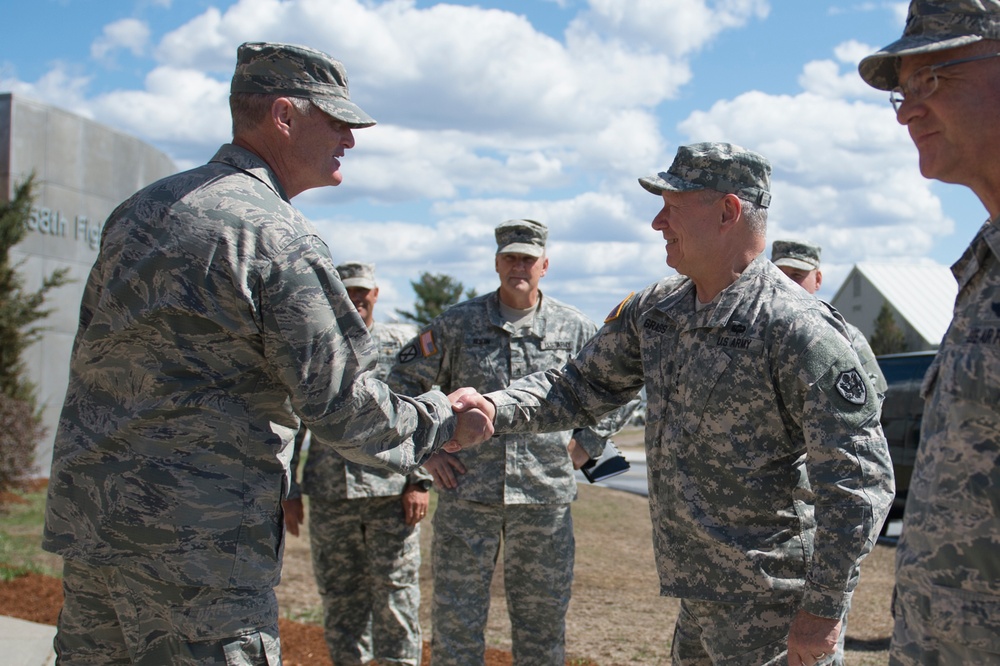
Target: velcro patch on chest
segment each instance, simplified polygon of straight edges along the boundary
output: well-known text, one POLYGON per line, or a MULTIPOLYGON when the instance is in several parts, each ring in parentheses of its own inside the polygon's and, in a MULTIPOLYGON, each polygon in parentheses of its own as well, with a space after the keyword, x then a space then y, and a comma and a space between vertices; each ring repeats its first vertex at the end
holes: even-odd
POLYGON ((867 397, 867 390, 863 380, 859 372, 855 368, 840 374, 836 382, 836 389, 843 398, 852 404, 861 405, 865 404, 867 397))

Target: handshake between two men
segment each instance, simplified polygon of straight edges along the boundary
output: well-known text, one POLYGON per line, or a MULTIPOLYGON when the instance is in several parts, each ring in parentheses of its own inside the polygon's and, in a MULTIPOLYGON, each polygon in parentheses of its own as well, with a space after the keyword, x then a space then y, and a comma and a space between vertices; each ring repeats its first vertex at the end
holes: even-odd
POLYGON ((444 445, 444 450, 450 453, 455 453, 465 447, 480 444, 491 438, 494 433, 494 423, 496 412, 495 406, 475 389, 470 387, 462 387, 449 394, 448 398, 456 415, 457 423, 453 438, 444 445))

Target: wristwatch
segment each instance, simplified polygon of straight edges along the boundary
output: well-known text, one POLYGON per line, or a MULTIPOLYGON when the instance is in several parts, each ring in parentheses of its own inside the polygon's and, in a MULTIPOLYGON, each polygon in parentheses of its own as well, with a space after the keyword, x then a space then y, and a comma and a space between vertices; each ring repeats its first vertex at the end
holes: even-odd
POLYGON ((412 483, 422 491, 429 491, 433 486, 433 481, 430 479, 419 479, 412 483))

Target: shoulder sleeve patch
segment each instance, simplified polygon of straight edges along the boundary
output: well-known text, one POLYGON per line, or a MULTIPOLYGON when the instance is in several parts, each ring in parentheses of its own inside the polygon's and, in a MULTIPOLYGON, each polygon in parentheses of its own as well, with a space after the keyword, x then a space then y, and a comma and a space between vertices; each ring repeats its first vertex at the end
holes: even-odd
POLYGON ((836 382, 836 389, 841 396, 850 403, 857 405, 863 405, 867 399, 867 392, 866 387, 862 378, 857 370, 853 369, 841 373, 836 382))
POLYGON ((414 360, 420 355, 416 341, 402 348, 397 355, 397 361, 402 364, 404 364, 414 360))
POLYGON ((620 317, 622 311, 627 304, 634 296, 635 292, 633 291, 628 294, 609 314, 604 320, 605 324, 615 320, 620 317))
POLYGON ((436 354, 438 350, 435 343, 432 330, 426 330, 420 334, 419 338, 421 353, 425 358, 436 354))

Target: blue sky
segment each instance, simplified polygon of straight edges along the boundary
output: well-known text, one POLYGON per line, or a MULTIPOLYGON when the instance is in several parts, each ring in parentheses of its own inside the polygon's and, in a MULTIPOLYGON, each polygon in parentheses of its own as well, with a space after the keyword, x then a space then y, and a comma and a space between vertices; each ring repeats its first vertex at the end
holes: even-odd
POLYGON ((410 282, 422 271, 449 274, 481 293, 495 288, 493 227, 507 218, 530 217, 549 224, 551 268, 542 290, 576 306, 598 321, 626 294, 672 272, 664 263, 663 240, 648 227, 659 201, 639 187, 636 178, 667 168, 679 144, 724 139, 764 153, 775 166, 768 238, 810 239, 824 246, 824 297, 831 298, 853 264, 864 261, 953 263, 987 215, 967 189, 925 181, 918 172, 916 152, 883 94, 865 86, 856 73, 857 60, 899 36, 907 2, 798 0, 502 0, 467 2, 321 0, 37 0, 5 7, 4 47, 0 53, 0 91, 13 91, 78 113, 149 141, 185 168, 204 162, 230 137, 226 100, 237 47, 243 41, 286 41, 326 50, 347 65, 353 98, 380 122, 356 133, 357 145, 343 160, 344 185, 304 194, 293 201, 313 220, 337 260, 374 261, 382 292, 375 318, 390 321, 396 308, 412 309, 410 282))

